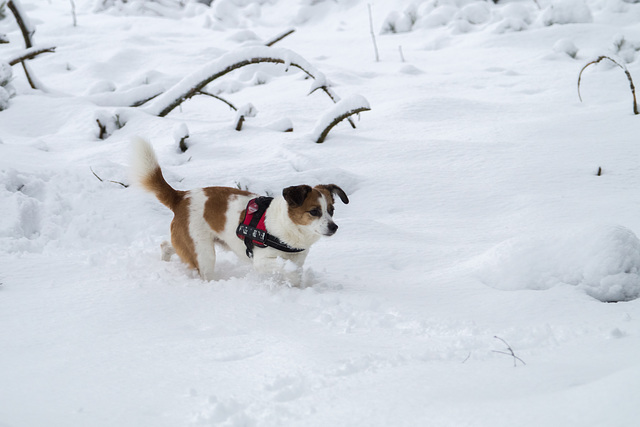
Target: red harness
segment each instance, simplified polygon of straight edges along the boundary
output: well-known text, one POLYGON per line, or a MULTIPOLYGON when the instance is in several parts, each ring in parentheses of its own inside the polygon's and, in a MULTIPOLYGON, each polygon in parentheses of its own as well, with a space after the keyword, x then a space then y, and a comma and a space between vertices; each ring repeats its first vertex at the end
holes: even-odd
POLYGON ((265 242, 267 233, 265 224, 266 210, 271 202, 270 198, 261 197, 249 201, 245 212, 245 216, 242 222, 237 228, 236 233, 239 238, 245 240, 249 239, 253 244, 259 247, 265 247, 267 246, 265 242))
POLYGON ((293 248, 267 232, 265 224, 266 211, 274 198, 268 197, 259 197, 249 201, 245 212, 245 216, 243 220, 239 225, 236 231, 237 236, 244 241, 246 248, 246 253, 249 258, 253 258, 253 250, 254 246, 262 248, 269 246, 278 250, 291 253, 302 252, 304 249, 293 248))

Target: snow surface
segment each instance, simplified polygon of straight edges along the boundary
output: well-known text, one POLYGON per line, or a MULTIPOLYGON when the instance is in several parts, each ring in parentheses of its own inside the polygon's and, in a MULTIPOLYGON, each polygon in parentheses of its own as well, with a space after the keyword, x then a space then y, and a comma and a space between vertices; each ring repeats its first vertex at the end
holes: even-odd
MULTIPOLYGON (((470 0, 304 1, 216 0, 211 7, 191 1, 182 9, 175 2, 76 0, 77 27, 67 0, 21 0, 41 44, 57 46, 56 52, 39 56, 28 65, 49 91, 31 90, 19 65, 12 68, 11 97, 0 121, 0 427, 47 426, 609 426, 632 427, 640 418, 640 156, 629 84, 621 68, 603 62, 584 70, 579 100, 575 84, 581 67, 603 54, 624 62, 632 76, 640 76, 640 4, 618 0, 557 0, 481 2, 470 0), (351 204, 335 206, 340 232, 315 244, 307 260, 302 288, 260 278, 232 254, 219 252, 216 281, 204 282, 175 258, 162 262, 160 244, 167 239, 171 213, 150 195, 128 185, 131 140, 138 135, 152 140, 168 181, 178 189, 222 184, 271 195, 292 184, 336 183, 348 193, 351 204), (321 146, 307 138, 317 121, 334 104, 321 90, 308 95, 310 82, 302 71, 279 64, 259 64, 241 68, 211 83, 206 90, 238 106, 253 104, 258 112, 238 133, 233 126, 234 110, 207 95, 193 97, 163 119, 148 113, 149 105, 130 109, 130 101, 179 85, 182 78, 258 47, 291 26, 297 30, 275 46, 295 53, 324 75, 338 96, 363 95, 373 107, 351 126, 341 121, 321 146), (180 152, 173 131, 188 128, 188 151, 180 152), (369 27, 369 2, 381 60, 376 63, 369 27), (108 121, 110 136, 100 141, 96 117, 108 121), (400 32, 388 31, 388 17, 402 18, 400 32)), ((24 49, 22 37, 9 12, 0 27, 11 43, 0 45, 0 63, 24 49)))

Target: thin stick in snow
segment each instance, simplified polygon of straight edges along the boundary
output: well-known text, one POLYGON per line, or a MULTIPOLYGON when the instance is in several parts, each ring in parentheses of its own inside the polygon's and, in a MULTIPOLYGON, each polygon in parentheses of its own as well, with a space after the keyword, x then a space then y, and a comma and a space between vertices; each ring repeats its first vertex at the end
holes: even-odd
MULTIPOLYGON (((118 181, 106 180, 107 183, 108 182, 118 184, 125 188, 127 188, 130 186, 128 185, 118 181)), ((100 176, 98 176, 96 172, 90 167, 90 169, 93 175, 101 182, 106 182, 100 176)))
POLYGON ((247 117, 255 117, 257 114, 257 109, 253 105, 249 103, 241 107, 237 112, 235 123, 235 131, 241 131, 244 122, 247 117))
POLYGON ((237 111, 237 108, 231 103, 223 98, 219 96, 203 90, 200 90, 198 93, 202 95, 205 95, 219 100, 223 102, 229 106, 232 110, 237 111))
POLYGON ((514 367, 518 366, 517 365, 517 361, 520 361, 523 365, 527 365, 526 364, 522 359, 515 355, 514 351, 513 350, 507 342, 503 339, 497 336, 494 336, 494 338, 499 340, 503 342, 507 347, 508 352, 502 351, 493 350, 493 352, 512 356, 514 360, 514 367))
POLYGON ((268 47, 272 46, 286 37, 297 31, 293 28, 290 29, 282 33, 271 39, 267 42, 264 45, 268 47))
POLYGON ((77 27, 76 7, 74 0, 70 0, 71 6, 71 10, 73 22, 73 27, 77 27))
POLYGON ((582 68, 579 74, 577 85, 578 93, 580 101, 582 102, 582 98, 580 93, 580 89, 581 77, 584 70, 589 66, 593 64, 596 64, 605 59, 606 59, 612 62, 624 71, 630 84, 630 89, 632 93, 633 99, 633 110, 635 115, 638 115, 639 113, 636 99, 635 88, 631 75, 626 66, 623 65, 611 58, 607 56, 600 56, 595 60, 588 63, 582 68))
POLYGON ((357 114, 363 111, 369 111, 370 107, 368 102, 362 95, 353 95, 338 102, 335 106, 319 119, 312 133, 312 137, 316 143, 322 143, 326 138, 330 130, 341 121, 354 114, 357 114))
POLYGON ((376 62, 379 62, 379 56, 378 51, 373 25, 372 12, 371 5, 369 2, 368 7, 369 20, 370 28, 370 33, 372 38, 374 49, 376 62))

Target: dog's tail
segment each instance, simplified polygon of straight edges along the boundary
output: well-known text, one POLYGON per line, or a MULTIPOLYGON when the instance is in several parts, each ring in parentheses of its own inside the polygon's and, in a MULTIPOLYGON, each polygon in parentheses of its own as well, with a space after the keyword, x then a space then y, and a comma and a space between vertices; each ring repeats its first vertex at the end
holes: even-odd
POLYGON ((136 137, 133 142, 132 174, 135 181, 148 191, 156 195, 159 201, 173 211, 180 201, 183 199, 185 192, 176 190, 169 185, 164 178, 159 164, 153 148, 148 141, 140 137, 136 137))

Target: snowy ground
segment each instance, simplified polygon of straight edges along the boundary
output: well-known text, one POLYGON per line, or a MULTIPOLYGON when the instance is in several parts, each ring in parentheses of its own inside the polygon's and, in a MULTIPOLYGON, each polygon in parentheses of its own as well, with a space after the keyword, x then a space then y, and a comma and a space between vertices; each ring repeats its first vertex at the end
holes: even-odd
MULTIPOLYGON (((619 0, 558 0, 478 2, 464 0, 392 1, 215 0, 211 8, 194 2, 174 11, 169 2, 113 1, 75 0, 78 26, 73 27, 70 1, 21 0, 35 30, 35 44, 58 47, 29 64, 46 91, 30 89, 19 65, 13 67, 13 96, 0 117, 0 427, 63 426, 635 426, 640 416, 640 175, 638 126, 625 73, 608 61, 588 67, 582 75, 582 104, 575 89, 580 68, 600 55, 611 55, 640 79, 640 5, 619 0), (224 184, 272 194, 289 185, 335 183, 345 189, 352 203, 335 207, 339 232, 312 247, 302 288, 260 278, 232 254, 220 254, 217 281, 203 282, 176 259, 163 263, 158 245, 167 238, 171 213, 147 193, 109 181, 128 183, 129 146, 135 134, 152 140, 170 183, 180 189, 224 184), (127 91, 167 88, 228 52, 260 44, 290 28, 297 30, 274 47, 293 50, 327 77, 340 97, 362 95, 371 105, 352 129, 345 121, 333 129, 323 145, 312 142, 315 124, 334 105, 323 92, 306 95, 313 84, 294 68, 264 64, 243 68, 213 82, 208 89, 240 107, 251 102, 259 113, 235 132, 235 113, 220 101, 200 95, 160 119, 143 108, 127 108, 127 91), (126 125, 102 141, 95 120, 117 114, 126 125), (366 5, 371 4, 380 61, 375 61, 366 5), (180 153, 173 134, 188 127, 188 152, 180 153), (284 120, 292 122, 294 133, 274 131, 284 120)), ((0 45, 0 62, 22 50, 24 41, 10 12, 0 24, 10 43, 0 45)))

